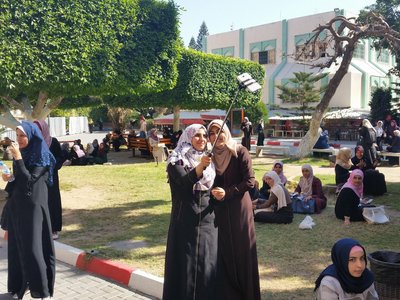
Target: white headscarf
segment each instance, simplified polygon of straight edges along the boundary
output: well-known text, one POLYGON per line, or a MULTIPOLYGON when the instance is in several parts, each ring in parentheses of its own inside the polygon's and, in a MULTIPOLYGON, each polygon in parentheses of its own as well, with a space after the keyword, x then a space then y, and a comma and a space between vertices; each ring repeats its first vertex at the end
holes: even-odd
POLYGON ((279 176, 275 171, 268 171, 264 176, 264 177, 268 177, 272 179, 274 183, 273 184, 271 188, 271 192, 278 198, 277 207, 278 210, 282 208, 287 206, 286 197, 286 195, 279 176))
POLYGON ((312 190, 313 174, 313 170, 311 165, 309 164, 305 164, 302 166, 302 170, 304 169, 309 170, 310 174, 309 178, 306 178, 303 176, 300 178, 299 185, 301 189, 301 192, 304 196, 309 197, 307 196, 312 196, 312 190))
MULTIPOLYGON (((167 163, 173 165, 177 164, 181 164, 191 170, 197 166, 206 149, 203 151, 197 151, 192 145, 192 139, 200 129, 203 129, 205 133, 207 132, 206 128, 202 125, 198 124, 192 124, 185 129, 179 139, 176 148, 172 152, 168 158, 167 163)), ((204 191, 210 189, 213 184, 215 176, 215 169, 212 163, 203 172, 203 177, 199 181, 194 184, 193 189, 198 190, 204 191)))
MULTIPOLYGON (((235 140, 233 140, 230 131, 225 123, 222 130, 224 133, 226 138, 225 141, 225 145, 221 150, 216 147, 213 148, 213 161, 215 165, 218 176, 219 175, 223 174, 229 164, 232 155, 237 157, 237 144, 235 140)), ((208 132, 213 127, 221 128, 223 121, 221 120, 213 120, 208 126, 208 132)))

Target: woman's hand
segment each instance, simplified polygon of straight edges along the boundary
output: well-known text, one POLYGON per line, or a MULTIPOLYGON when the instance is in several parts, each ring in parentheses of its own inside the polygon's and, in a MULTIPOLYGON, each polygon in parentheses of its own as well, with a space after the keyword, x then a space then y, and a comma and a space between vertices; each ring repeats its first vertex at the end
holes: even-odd
POLYGON ((10 151, 12 155, 15 160, 19 160, 22 159, 22 156, 19 148, 19 144, 14 142, 9 146, 8 147, 8 148, 10 151))
POLYGON ((211 163, 211 157, 210 157, 206 155, 201 157, 200 162, 195 168, 197 177, 200 178, 202 176, 203 170, 205 170, 211 163))
POLYGON ((223 188, 219 187, 216 187, 211 190, 211 193, 214 197, 215 198, 219 201, 222 201, 224 199, 225 195, 225 191, 223 188))
POLYGON ((350 225, 350 217, 345 216, 344 219, 344 225, 350 225))

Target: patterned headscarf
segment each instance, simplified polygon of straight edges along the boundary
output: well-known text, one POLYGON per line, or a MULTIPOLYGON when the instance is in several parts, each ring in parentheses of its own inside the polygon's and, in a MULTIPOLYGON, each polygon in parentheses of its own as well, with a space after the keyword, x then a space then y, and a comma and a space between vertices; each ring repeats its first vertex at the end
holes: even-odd
POLYGON ((20 149, 21 153, 24 163, 27 168, 34 167, 48 167, 49 175, 47 181, 49 185, 53 185, 53 176, 55 164, 55 159, 44 140, 43 136, 40 130, 37 125, 32 122, 22 121, 20 125, 16 127, 25 133, 28 139, 28 144, 24 149, 20 149))
MULTIPOLYGON (((221 149, 214 147, 213 150, 213 161, 215 165, 218 176, 219 175, 223 174, 229 164, 230 160, 232 156, 237 157, 237 144, 235 140, 233 140, 230 131, 225 123, 222 129, 225 135, 225 146, 221 149)), ((208 126, 208 132, 213 127, 217 127, 221 130, 223 122, 222 120, 212 120, 208 126)))
POLYGON ((356 169, 352 171, 347 181, 343 186, 342 189, 346 187, 352 189, 361 199, 363 196, 363 181, 359 186, 355 186, 353 183, 353 177, 357 175, 362 177, 362 179, 364 178, 364 174, 360 169, 356 169))
MULTIPOLYGON (((192 145, 192 139, 201 128, 207 133, 206 129, 203 125, 197 124, 192 124, 185 129, 179 139, 176 148, 173 150, 168 159, 167 164, 180 164, 187 168, 191 170, 197 166, 206 149, 203 151, 197 151, 192 145)), ((207 190, 211 188, 214 182, 215 174, 215 169, 213 163, 203 171, 203 176, 198 182, 194 184, 193 189, 196 190, 207 190)))
MULTIPOLYGON (((331 251, 331 257, 333 264, 330 265, 320 274, 315 283, 316 284, 315 289, 316 291, 318 289, 324 276, 332 276, 338 280, 343 290, 347 293, 359 294, 362 293, 371 286, 374 281, 374 276, 371 271, 366 268, 360 277, 353 277, 350 273, 348 267, 350 253, 353 247, 359 247, 363 250, 365 259, 366 259, 366 252, 363 246, 357 241, 350 238, 343 238, 335 243, 331 251)), ((367 261, 364 262, 367 264, 367 261)))
POLYGON ((307 196, 312 196, 312 190, 313 174, 313 170, 311 165, 309 164, 305 164, 302 166, 302 170, 305 169, 309 171, 310 175, 307 179, 303 176, 301 176, 299 183, 299 185, 301 189, 301 193, 305 195, 303 196, 309 197, 307 196))
POLYGON ((263 178, 268 177, 272 179, 274 183, 271 188, 271 192, 278 198, 277 204, 277 208, 278 210, 282 208, 287 206, 286 195, 279 176, 278 175, 275 171, 269 171, 263 176, 265 177, 263 178))

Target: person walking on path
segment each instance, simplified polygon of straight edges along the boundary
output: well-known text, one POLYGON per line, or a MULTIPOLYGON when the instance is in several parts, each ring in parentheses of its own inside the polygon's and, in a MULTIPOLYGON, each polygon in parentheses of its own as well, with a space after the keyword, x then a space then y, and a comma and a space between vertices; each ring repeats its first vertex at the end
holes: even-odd
POLYGON ((249 191, 254 187, 255 181, 251 158, 247 149, 234 141, 228 128, 221 120, 214 120, 209 124, 208 129, 210 142, 215 145, 212 158, 215 165, 217 175, 215 180, 214 187, 211 192, 213 196, 218 202, 215 209, 216 221, 218 228, 218 256, 217 289, 219 299, 232 299, 255 300, 260 299, 260 291, 256 241, 252 205, 249 191), (221 129, 222 131, 217 141, 217 135, 221 129))
POLYGON ((48 206, 48 186, 53 184, 54 167, 56 162, 54 157, 49 150, 38 127, 34 123, 23 121, 20 126, 17 126, 16 133, 18 144, 11 144, 10 149, 14 159, 13 167, 14 175, 6 174, 2 175, 3 180, 8 181, 6 188, 10 198, 7 203, 7 225, 9 234, 8 247, 8 291, 17 299, 22 299, 28 287, 33 299, 47 299, 54 294, 55 268, 55 257, 53 240, 51 234, 51 225, 48 206), (12 176, 16 177, 12 181, 12 176))
POLYGON ((44 139, 54 157, 56 161, 53 177, 53 185, 48 186, 48 201, 50 217, 51 221, 52 233, 53 239, 59 239, 59 233, 62 229, 62 207, 60 190, 59 183, 59 178, 58 171, 62 166, 65 160, 63 155, 59 141, 55 137, 51 137, 49 127, 47 123, 43 120, 36 120, 34 123, 38 126, 42 133, 44 139))
POLYGON ((198 124, 193 124, 186 128, 179 140, 177 146, 169 156, 167 169, 172 199, 172 206, 165 261, 165 274, 163 290, 163 300, 184 300, 188 299, 197 300, 217 299, 215 293, 217 261, 217 245, 218 233, 215 223, 214 206, 210 198, 210 190, 213 184, 215 176, 215 170, 210 157, 205 154, 207 139, 206 127, 198 124))
POLYGON ((241 125, 241 130, 243 131, 244 135, 242 139, 242 145, 245 147, 250 151, 251 139, 251 135, 253 130, 252 128, 252 124, 247 117, 244 117, 244 120, 241 125))

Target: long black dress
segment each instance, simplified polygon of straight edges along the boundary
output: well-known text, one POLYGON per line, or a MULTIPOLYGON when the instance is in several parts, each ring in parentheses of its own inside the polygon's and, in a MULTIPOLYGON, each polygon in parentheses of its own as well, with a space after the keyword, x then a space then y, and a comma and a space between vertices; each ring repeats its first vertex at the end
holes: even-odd
POLYGON ((8 291, 12 293, 17 293, 21 300, 29 283, 29 287, 32 297, 37 298, 44 298, 53 295, 54 290, 55 272, 55 258, 54 247, 51 235, 51 227, 47 199, 48 201, 48 191, 46 181, 48 177, 48 167, 33 167, 29 169, 26 168, 23 159, 14 162, 13 171, 14 169, 15 180, 7 184, 6 190, 9 194, 8 212, 8 230, 9 234, 8 247, 8 291))
POLYGON ((57 232, 61 231, 62 227, 62 208, 60 191, 59 186, 59 180, 58 171, 62 166, 64 162, 64 158, 59 141, 53 137, 51 144, 49 148, 50 151, 56 159, 56 163, 53 175, 53 185, 48 187, 48 191, 49 193, 48 198, 48 202, 51 222, 52 232, 57 232))
POLYGON ((214 220, 214 210, 209 191, 193 191, 193 185, 198 181, 195 170, 188 171, 187 168, 177 164, 173 165, 169 164, 167 168, 168 176, 170 182, 172 201, 172 207, 170 224, 169 228, 165 264, 165 275, 163 295, 163 300, 212 299, 216 299, 215 292, 216 273, 217 263, 217 254, 218 232, 214 220))
POLYGON ((240 300, 256 300, 260 299, 260 290, 255 230, 253 216, 252 203, 248 192, 254 185, 255 180, 250 156, 246 148, 238 145, 237 158, 232 156, 228 166, 222 175, 217 175, 213 186, 224 188, 226 194, 224 200, 216 205, 216 222, 219 230, 218 239, 218 299, 240 300))
POLYGON ((362 214, 363 210, 362 207, 359 207, 360 199, 357 195, 351 188, 345 187, 340 192, 337 198, 335 208, 335 214, 337 218, 343 220, 345 216, 350 217, 350 221, 365 221, 362 214))

